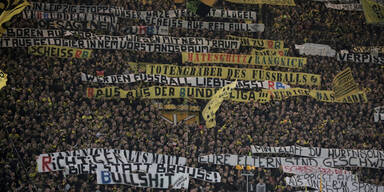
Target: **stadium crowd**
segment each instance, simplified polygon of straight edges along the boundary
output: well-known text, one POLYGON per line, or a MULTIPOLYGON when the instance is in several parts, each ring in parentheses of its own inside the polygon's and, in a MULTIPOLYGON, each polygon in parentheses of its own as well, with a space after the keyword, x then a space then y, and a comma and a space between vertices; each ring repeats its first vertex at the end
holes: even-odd
MULTIPOLYGON (((86 87, 101 87, 106 85, 94 83, 85 83, 81 81, 80 73, 94 74, 98 71, 105 71, 105 75, 128 73, 132 72, 128 61, 181 64, 181 54, 150 53, 127 51, 94 50, 94 56, 89 59, 64 59, 29 55, 25 48, 2 48, 0 60, 2 70, 9 75, 7 85, 0 91, 1 99, 0 112, 1 158, 0 181, 3 191, 174 191, 136 188, 122 185, 97 185, 94 174, 64 177, 60 172, 37 173, 35 159, 39 154, 87 148, 111 148, 153 152, 185 157, 189 160, 187 165, 193 167, 202 167, 208 170, 219 172, 223 182, 214 184, 197 180, 191 179, 188 191, 245 191, 246 178, 233 167, 198 163, 198 156, 212 153, 249 154, 251 144, 257 145, 280 146, 294 145, 335 148, 370 149, 384 150, 384 130, 383 123, 373 121, 373 108, 384 105, 384 70, 379 64, 342 62, 331 57, 307 56, 308 64, 301 72, 320 74, 322 78, 321 87, 306 87, 326 90, 330 90, 333 77, 347 66, 351 68, 355 79, 362 89, 369 88, 368 102, 351 104, 319 102, 310 97, 293 97, 280 101, 273 101, 268 103, 223 101, 217 115, 217 131, 205 128, 205 123, 202 119, 199 125, 186 125, 182 122, 176 126, 172 126, 160 118, 159 111, 153 104, 154 100, 100 99, 90 99, 86 97, 86 87)), ((337 50, 350 50, 355 46, 384 45, 384 27, 366 24, 363 12, 334 10, 326 8, 323 3, 307 0, 296 0, 296 6, 250 5, 235 4, 221 1, 215 6, 219 8, 256 11, 260 13, 259 23, 267 20, 264 33, 222 32, 199 30, 172 29, 172 36, 200 36, 208 38, 224 38, 227 34, 266 39, 283 40, 289 51, 289 56, 299 56, 294 44, 313 43, 326 44, 337 50)), ((172 0, 146 0, 147 4, 134 0, 62 1, 49 1, 49 2, 73 4, 85 3, 104 5, 113 5, 131 10, 166 10, 185 7, 181 5, 176 6, 172 0)), ((284 181, 285 174, 279 169, 264 169, 258 168, 250 179, 250 184, 265 183, 268 191, 296 191, 291 187, 287 186, 284 181)), ((357 168, 346 168, 358 174, 360 181, 377 185, 384 185, 384 171, 379 169, 357 168)), ((187 102, 204 108, 207 101, 201 100, 172 99, 155 101, 160 102, 179 104, 187 102)), ((35 23, 16 15, 10 27, 35 27, 35 23)), ((150 82, 141 84, 117 85, 124 89, 130 89, 140 86, 151 86, 150 82)), ((138 25, 135 20, 122 20, 128 25, 138 25)), ((271 67, 270 70, 292 71, 292 69, 271 67)), ((233 53, 243 53, 247 49, 229 50, 233 53)), ((227 20, 219 18, 214 20, 227 20)))

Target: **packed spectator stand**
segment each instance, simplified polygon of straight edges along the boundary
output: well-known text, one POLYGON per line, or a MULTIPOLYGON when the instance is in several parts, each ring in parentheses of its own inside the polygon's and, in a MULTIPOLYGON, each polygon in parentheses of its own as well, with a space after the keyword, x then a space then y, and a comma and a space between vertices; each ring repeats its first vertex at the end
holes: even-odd
MULTIPOLYGON (((227 35, 259 39, 282 40, 285 48, 289 48, 287 55, 293 57, 307 57, 307 64, 300 70, 275 66, 219 64, 221 67, 254 68, 286 72, 298 72, 321 75, 321 85, 290 85, 307 89, 332 90, 332 82, 337 73, 349 67, 360 90, 365 90, 367 101, 353 103, 331 102, 321 102, 309 96, 296 96, 268 102, 224 100, 216 114, 216 126, 208 129, 200 113, 199 123, 186 124, 183 120, 173 125, 161 118, 162 110, 158 107, 158 103, 166 104, 198 106, 202 111, 209 100, 189 98, 175 98, 171 99, 119 98, 104 99, 90 98, 87 94, 87 88, 105 88, 104 83, 82 81, 82 73, 96 75, 102 70, 104 76, 120 74, 145 73, 147 63, 192 66, 197 64, 181 62, 181 53, 148 52, 131 50, 93 49, 90 58, 64 58, 30 55, 27 47, 1 48, 0 69, 7 74, 7 85, 0 90, 1 140, 1 175, 0 180, 2 191, 210 191, 302 191, 311 189, 288 186, 284 178, 291 175, 283 172, 282 168, 272 169, 257 167, 253 170, 237 169, 233 166, 199 163, 199 156, 213 154, 251 155, 251 145, 264 146, 293 146, 350 149, 384 150, 384 132, 383 121, 374 119, 375 108, 384 106, 384 65, 375 62, 361 63, 346 61, 338 61, 335 57, 300 55, 295 46, 307 43, 326 44, 338 52, 345 50, 351 52, 357 46, 384 46, 384 26, 367 24, 363 11, 348 11, 327 8, 324 2, 308 0, 295 0, 295 6, 281 6, 265 4, 252 5, 227 2, 223 0, 213 5, 217 9, 255 11, 258 19, 252 22, 266 25, 263 32, 192 30, 180 28, 169 28, 169 37, 203 37, 209 39, 226 39, 227 35), (185 157, 187 166, 220 172, 221 182, 213 183, 190 178, 188 189, 163 189, 143 188, 126 185, 100 185, 96 183, 96 176, 92 174, 66 175, 60 172, 38 173, 36 160, 40 154, 78 150, 89 148, 123 149, 185 157), (247 179, 244 173, 252 173, 247 179)), ((177 4, 172 0, 102 0, 94 1, 62 0, 36 1, 37 2, 79 5, 104 5, 139 11, 186 9, 185 3, 177 4)), ((358 181, 384 187, 384 168, 344 167, 359 177, 358 181)), ((36 19, 26 19, 20 14, 13 17, 7 28, 39 28, 41 22, 36 19)), ((139 82, 126 84, 117 83, 107 84, 125 90, 161 85, 155 82, 139 82)), ((179 19, 218 22, 246 23, 244 19, 201 17, 183 17, 179 19)), ((237 49, 213 49, 209 52, 221 52, 233 54, 251 54, 251 47, 241 47, 237 49)), ((140 19, 120 18, 117 22, 119 26, 139 26, 147 24, 140 19)), ((88 31, 94 34, 120 36, 127 35, 125 31, 108 31, 95 29, 88 31)), ((259 156, 268 157, 273 154, 262 154, 259 156)), ((383 58, 384 52, 379 52, 378 56, 383 58)), ((79 37, 70 36, 64 38, 75 39, 79 37)), ((217 64, 201 64, 205 66, 212 66, 217 64)), ((144 33, 145 38, 153 35, 144 33)))

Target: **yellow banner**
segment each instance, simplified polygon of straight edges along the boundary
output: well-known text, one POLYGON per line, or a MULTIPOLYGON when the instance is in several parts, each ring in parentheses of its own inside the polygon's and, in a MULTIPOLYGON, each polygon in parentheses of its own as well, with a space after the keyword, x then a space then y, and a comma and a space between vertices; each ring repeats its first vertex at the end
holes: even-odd
POLYGON ((30 3, 28 1, 24 0, 16 0, 10 1, 12 0, 6 0, 8 1, 4 1, 0 2, 0 12, 2 11, 1 15, 0 16, 0 36, 7 30, 2 27, 3 23, 8 22, 13 16, 18 14, 22 12, 26 6, 30 5, 30 3), (3 3, 6 2, 8 3, 3 3))
POLYGON ((7 78, 7 74, 5 73, 1 70, 0 71, 0 91, 5 85, 6 87, 7 78))
MULTIPOLYGON (((107 99, 119 98, 138 99, 170 99, 181 98, 204 99, 209 99, 220 89, 216 88, 209 88, 187 87, 156 86, 155 86, 131 90, 123 90, 117 87, 90 88, 88 88, 86 93, 88 98, 107 99)), ((269 94, 262 92, 250 91, 243 89, 237 89, 231 91, 229 99, 234 101, 243 102, 255 101, 257 102, 264 103, 269 101, 269 94)))
POLYGON ((284 42, 281 40, 271 40, 259 39, 244 37, 235 36, 231 35, 226 35, 227 39, 236 40, 240 41, 241 42, 241 46, 246 46, 263 48, 270 49, 283 49, 284 47, 284 42))
POLYGON ((359 91, 355 93, 345 97, 342 97, 338 99, 335 98, 335 94, 333 91, 323 90, 313 90, 301 88, 292 88, 290 89, 268 90, 263 90, 261 91, 267 93, 270 95, 270 99, 273 100, 283 100, 293 96, 309 96, 321 102, 343 103, 364 103, 368 102, 368 100, 365 92, 363 91, 359 91))
POLYGON ((200 0, 200 2, 204 3, 204 4, 209 6, 212 7, 213 7, 213 5, 218 1, 216 0, 200 0))
POLYGON ((225 0, 225 1, 233 3, 246 4, 261 4, 278 5, 295 6, 295 4, 294 0, 225 0))
POLYGON ((90 58, 92 53, 92 50, 67 47, 51 45, 46 45, 42 46, 32 46, 28 47, 28 53, 34 55, 51 57, 68 58, 90 58))
POLYGON ((270 67, 271 66, 300 69, 307 64, 307 58, 301 57, 274 56, 256 55, 237 54, 219 53, 202 53, 182 52, 182 62, 184 63, 188 62, 196 64, 210 63, 225 64, 234 64, 253 65, 266 66, 270 67))
POLYGON ((343 97, 339 99, 335 99, 333 91, 319 90, 312 90, 309 95, 319 101, 326 102, 348 103, 367 103, 368 101, 366 94, 364 91, 360 91, 354 94, 350 95, 346 97, 343 97))
POLYGON ((361 4, 362 4, 365 17, 368 24, 383 24, 384 22, 384 5, 382 5, 378 3, 371 0, 361 0, 361 4))
POLYGON ((168 76, 173 77, 186 77, 190 76, 195 77, 209 77, 226 79, 249 80, 261 80, 276 81, 292 85, 307 85, 311 86, 313 85, 320 86, 321 82, 321 75, 296 72, 286 72, 266 70, 261 69, 239 68, 222 67, 214 66, 184 66, 161 64, 148 64, 146 67, 146 74, 156 74, 168 76))
MULTIPOLYGON (((133 100, 136 99, 164 99, 185 98, 202 99, 206 100, 211 98, 219 89, 211 88, 183 87, 159 86, 154 86, 132 90, 123 90, 117 87, 87 88, 87 97, 90 98, 105 99, 120 98, 125 99, 125 98, 133 100)), ((325 90, 315 90, 300 88, 293 88, 291 89, 263 90, 261 91, 250 91, 243 89, 233 89, 229 95, 229 100, 240 102, 254 102, 265 103, 271 100, 283 100, 293 96, 309 96, 320 102, 345 103, 366 103, 368 100, 365 91, 360 91, 349 96, 336 99, 333 91, 325 90)))
POLYGON ((378 52, 379 53, 384 53, 384 46, 357 46, 353 48, 352 51, 356 53, 370 53, 374 50, 376 49, 378 52))
POLYGON ((232 89, 236 87, 237 81, 232 82, 232 83, 225 86, 218 90, 215 94, 210 100, 205 107, 202 112, 202 115, 204 119, 206 122, 206 126, 207 128, 211 128, 216 126, 216 118, 215 114, 226 97, 227 99, 230 93, 231 93, 232 89))
POLYGON ((349 67, 344 70, 338 73, 334 78, 332 83, 332 87, 335 94, 335 98, 337 99, 348 96, 355 93, 359 92, 358 85, 355 81, 353 77, 351 69, 349 67))
POLYGON ((275 56, 287 56, 288 54, 288 52, 289 48, 286 48, 282 49, 261 49, 263 50, 252 49, 251 52, 252 55, 258 55, 275 56))

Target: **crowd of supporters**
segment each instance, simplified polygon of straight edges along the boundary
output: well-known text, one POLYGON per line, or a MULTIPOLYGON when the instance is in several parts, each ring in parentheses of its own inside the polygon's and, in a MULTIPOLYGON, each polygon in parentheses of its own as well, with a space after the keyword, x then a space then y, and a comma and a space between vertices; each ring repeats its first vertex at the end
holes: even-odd
MULTIPOLYGON (((295 145, 334 148, 371 149, 384 150, 384 130, 383 123, 373 121, 373 108, 384 105, 384 70, 380 65, 373 63, 361 63, 341 62, 332 57, 308 56, 308 64, 300 72, 320 74, 322 78, 321 87, 305 87, 330 91, 333 77, 348 66, 352 69, 354 77, 361 89, 368 88, 368 103, 329 103, 317 101, 310 97, 292 97, 284 100, 267 103, 224 101, 217 114, 217 132, 213 129, 206 129, 204 121, 200 120, 200 125, 187 125, 183 123, 173 126, 162 120, 159 115, 159 110, 153 104, 154 100, 102 99, 90 99, 86 97, 86 87, 104 87, 102 84, 81 82, 80 73, 94 74, 98 71, 105 71, 105 75, 132 73, 128 61, 173 64, 181 65, 181 54, 149 53, 120 50, 95 50, 92 59, 63 59, 29 55, 25 48, 1 48, 0 69, 9 75, 7 85, 0 92, 0 116, 1 126, 0 133, 1 157, 0 182, 5 191, 174 191, 170 189, 164 190, 144 189, 120 185, 96 185, 95 175, 82 175, 65 177, 59 172, 37 173, 35 159, 39 154, 87 148, 112 148, 152 152, 187 157, 187 166, 198 167, 219 172, 223 182, 214 184, 197 180, 191 178, 188 191, 245 191, 246 177, 233 167, 198 163, 197 156, 209 154, 249 154, 251 144, 258 145, 280 146, 295 145)), ((228 34, 247 37, 277 40, 283 40, 289 51, 289 56, 300 56, 294 48, 294 44, 313 43, 327 44, 337 50, 350 50, 355 46, 363 46, 384 45, 384 27, 366 24, 363 12, 327 9, 323 3, 307 0, 296 0, 296 6, 250 5, 234 4, 222 1, 217 4, 218 8, 237 10, 250 10, 258 12, 258 22, 266 24, 264 33, 230 32, 199 30, 171 29, 171 36, 194 36, 210 38, 223 38, 228 34)), ((116 6, 131 10, 167 10, 176 8, 173 0, 138 1, 134 0, 100 0, 96 1, 48 1, 58 3, 76 4, 83 3, 116 6)), ((295 191, 284 183, 285 174, 279 169, 264 169, 258 168, 249 179, 251 184, 265 183, 268 191, 295 191)), ((384 170, 363 168, 345 168, 356 173, 361 181, 377 185, 384 185, 384 170)), ((195 100, 174 99, 155 101, 167 103, 198 105, 203 109, 207 101, 195 100)), ((10 27, 36 27, 34 21, 25 20, 16 15, 10 27)), ((149 83, 118 85, 125 90, 153 85, 149 83)), ((208 18, 211 21, 245 22, 240 20, 216 18, 208 18)), ((137 21, 125 19, 120 23, 128 25, 141 25, 137 21)), ((250 51, 242 47, 240 50, 223 50, 232 53, 242 53, 250 51)), ((298 71, 290 69, 270 67, 271 70, 286 71, 298 71)), ((176 7, 185 8, 182 4, 176 7)), ((207 18, 194 18, 203 20, 207 18)))

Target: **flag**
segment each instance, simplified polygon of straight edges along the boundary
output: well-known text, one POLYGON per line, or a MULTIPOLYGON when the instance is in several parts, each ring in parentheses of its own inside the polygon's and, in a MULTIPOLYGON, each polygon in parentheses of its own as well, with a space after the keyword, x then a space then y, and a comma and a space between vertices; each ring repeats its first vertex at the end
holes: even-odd
POLYGON ((202 115, 204 119, 206 122, 206 126, 207 128, 211 128, 216 126, 216 121, 215 114, 219 108, 224 99, 228 97, 231 92, 232 89, 236 87, 237 83, 237 81, 230 83, 217 91, 212 97, 208 103, 205 107, 202 112, 202 115))
POLYGON ((346 97, 356 93, 359 92, 359 88, 352 75, 352 72, 350 68, 349 67, 344 70, 338 73, 334 78, 332 84, 333 91, 335 92, 335 98, 338 99, 346 97))
POLYGON ((371 0, 361 0, 361 4, 362 4, 365 17, 368 24, 384 24, 384 5, 378 3, 371 0))
POLYGON ((1 89, 6 85, 7 79, 7 74, 5 74, 1 69, 0 71, 0 89, 1 89))
POLYGON ((2 25, 6 22, 10 20, 13 16, 18 14, 22 12, 26 6, 30 5, 30 3, 26 0, 0 0, 0 13, 1 11, 0 20, 0 36, 7 30, 5 29, 4 29, 2 25))

